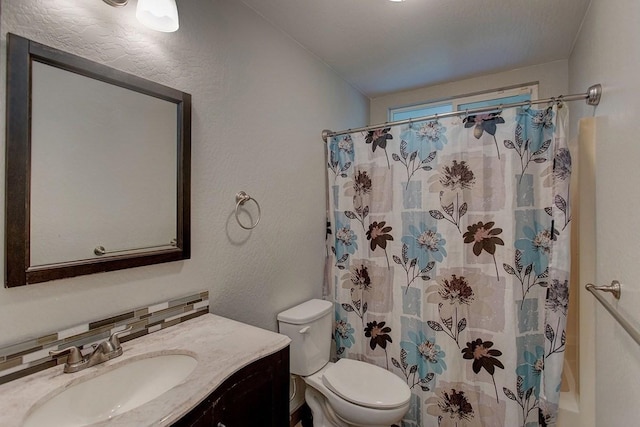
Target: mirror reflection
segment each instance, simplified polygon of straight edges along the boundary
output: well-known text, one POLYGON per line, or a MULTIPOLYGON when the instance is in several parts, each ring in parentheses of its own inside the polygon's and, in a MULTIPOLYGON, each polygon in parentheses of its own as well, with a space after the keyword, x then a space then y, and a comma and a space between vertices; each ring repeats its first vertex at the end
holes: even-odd
POLYGON ((174 103, 109 84, 34 61, 32 72, 31 182, 30 243, 30 266, 37 266, 113 255, 129 248, 168 246, 176 237, 176 121, 177 107, 174 103), (95 253, 95 247, 106 248, 101 256, 95 253))

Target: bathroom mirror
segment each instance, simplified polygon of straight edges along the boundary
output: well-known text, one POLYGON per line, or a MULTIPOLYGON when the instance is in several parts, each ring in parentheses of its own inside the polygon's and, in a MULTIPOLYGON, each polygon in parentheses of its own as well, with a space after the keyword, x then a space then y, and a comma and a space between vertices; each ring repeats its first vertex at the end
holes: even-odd
POLYGON ((190 142, 191 98, 189 94, 146 80, 12 34, 8 34, 7 78, 5 247, 6 251, 6 288, 68 277, 186 259, 190 257, 190 142))

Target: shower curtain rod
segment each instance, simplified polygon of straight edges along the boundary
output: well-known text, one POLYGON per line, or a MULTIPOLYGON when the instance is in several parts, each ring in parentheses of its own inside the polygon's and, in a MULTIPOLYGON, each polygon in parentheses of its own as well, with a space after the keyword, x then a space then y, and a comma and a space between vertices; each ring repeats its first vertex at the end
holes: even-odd
POLYGON ((600 84, 596 84, 589 87, 586 93, 568 95, 536 100, 505 104, 497 106, 483 107, 473 109, 463 110, 414 118, 407 119, 351 129, 335 132, 328 130, 322 131, 322 138, 326 144, 328 138, 355 132, 359 132, 370 131, 385 128, 391 126, 429 120, 436 120, 439 118, 453 117, 463 115, 470 115, 483 112, 494 111, 497 109, 511 108, 536 104, 561 102, 565 101, 586 100, 586 104, 595 106, 599 104, 602 92, 602 88, 600 84))

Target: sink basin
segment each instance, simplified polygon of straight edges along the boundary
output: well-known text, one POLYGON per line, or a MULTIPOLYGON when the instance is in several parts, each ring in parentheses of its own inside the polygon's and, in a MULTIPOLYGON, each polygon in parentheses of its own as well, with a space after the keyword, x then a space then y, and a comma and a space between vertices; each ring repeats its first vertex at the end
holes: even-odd
POLYGON ((189 355, 179 354, 154 356, 125 363, 116 368, 65 389, 32 409, 24 422, 24 427, 57 426, 61 427, 84 426, 106 420, 140 406, 156 398, 185 380, 196 367, 197 360, 189 355))

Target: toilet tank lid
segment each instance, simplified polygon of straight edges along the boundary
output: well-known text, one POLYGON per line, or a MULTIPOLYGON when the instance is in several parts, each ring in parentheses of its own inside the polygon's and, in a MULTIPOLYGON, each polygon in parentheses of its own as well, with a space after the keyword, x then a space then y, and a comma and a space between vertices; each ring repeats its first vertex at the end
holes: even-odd
POLYGON ((312 299, 291 308, 278 314, 277 319, 279 321, 294 324, 303 324, 311 322, 318 319, 331 312, 334 304, 328 301, 317 299, 312 299))

